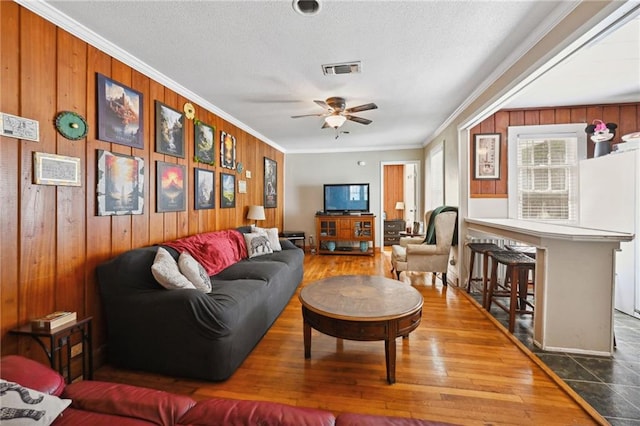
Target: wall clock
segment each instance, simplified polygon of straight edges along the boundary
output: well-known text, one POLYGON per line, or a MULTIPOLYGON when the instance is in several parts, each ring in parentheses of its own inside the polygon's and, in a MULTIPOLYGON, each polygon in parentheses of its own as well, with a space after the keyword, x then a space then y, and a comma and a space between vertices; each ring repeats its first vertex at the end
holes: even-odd
POLYGON ((87 135, 88 127, 86 120, 80 115, 71 111, 62 111, 56 116, 55 125, 58 132, 64 137, 71 140, 78 140, 83 138, 87 135))

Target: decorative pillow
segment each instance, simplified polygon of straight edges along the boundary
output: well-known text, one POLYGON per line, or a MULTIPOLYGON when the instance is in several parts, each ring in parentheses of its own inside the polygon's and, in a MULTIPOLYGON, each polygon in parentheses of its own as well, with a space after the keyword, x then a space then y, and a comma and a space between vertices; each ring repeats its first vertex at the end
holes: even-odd
POLYGON ((42 393, 35 390, 24 387, 18 384, 0 379, 0 409, 3 426, 20 425, 50 425, 60 414, 65 409, 71 404, 71 399, 61 399, 55 396, 42 393))
POLYGON ((244 234, 245 239, 249 258, 260 256, 266 254, 273 253, 269 240, 266 236, 256 232, 244 234))
POLYGON ((267 237, 271 245, 272 251, 281 251, 282 249, 279 239, 279 235, 278 228, 264 228, 256 227, 254 231, 267 237))
POLYGON ((151 268, 152 273, 155 279, 164 287, 168 289, 194 289, 196 288, 185 276, 181 274, 177 263, 168 251, 162 247, 158 247, 158 250, 151 268))
POLYGON ((182 252, 179 257, 178 262, 178 266, 181 273, 194 285, 196 289, 200 290, 206 293, 210 292, 212 288, 210 278, 203 266, 188 253, 186 252, 182 252))

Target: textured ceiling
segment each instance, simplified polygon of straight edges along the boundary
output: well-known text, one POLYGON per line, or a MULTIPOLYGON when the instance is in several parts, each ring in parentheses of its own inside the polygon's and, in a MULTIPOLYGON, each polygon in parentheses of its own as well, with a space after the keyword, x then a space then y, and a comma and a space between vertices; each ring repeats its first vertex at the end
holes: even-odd
MULTIPOLYGON (((233 117, 235 123, 287 152, 354 151, 422 146, 468 97, 522 54, 522 45, 528 46, 540 36, 545 24, 567 13, 576 3, 557 1, 321 1, 321 11, 315 16, 303 16, 295 12, 290 1, 76 1, 39 2, 73 24, 66 26, 74 33, 91 33, 94 38, 108 41, 146 67, 174 82, 206 106, 211 106, 225 118, 233 117), (321 117, 289 118, 293 115, 320 113, 324 111, 312 100, 323 100, 332 96, 346 97, 348 107, 374 102, 378 109, 355 114, 374 121, 369 126, 348 122, 340 129, 349 132, 336 139, 333 129, 322 129, 321 117), (362 62, 362 74, 324 76, 320 65, 355 60, 362 62)), ((529 95, 532 103, 550 105, 541 90, 529 95)), ((632 85, 621 89, 617 95, 638 96, 640 90, 632 85)), ((564 86, 563 100, 572 104, 577 93, 564 86)), ((523 106, 529 102, 523 97, 519 104, 515 99, 512 105, 523 106)), ((607 83, 609 91, 622 77, 607 83)), ((582 103, 590 99, 581 87, 582 103)), ((639 63, 636 34, 635 67, 639 63)), ((595 81, 589 84, 595 91, 595 81)))

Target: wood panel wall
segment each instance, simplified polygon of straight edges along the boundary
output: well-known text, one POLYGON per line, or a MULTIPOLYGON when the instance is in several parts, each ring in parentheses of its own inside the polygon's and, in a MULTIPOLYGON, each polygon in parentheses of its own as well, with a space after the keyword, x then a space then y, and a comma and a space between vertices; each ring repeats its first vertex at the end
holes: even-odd
POLYGON ((400 201, 404 201, 404 165, 384 165, 384 210, 387 220, 399 219, 403 219, 404 215, 404 211, 399 211, 395 209, 396 202, 400 201))
POLYGON ((0 6, 0 25, 2 29, 0 57, 0 111, 37 120, 40 125, 40 142, 0 137, 0 217, 1 351, 3 355, 17 353, 45 361, 42 349, 30 339, 12 336, 9 330, 34 318, 56 310, 77 311, 80 317, 94 316, 94 348, 104 348, 106 327, 100 303, 95 273, 96 265, 127 250, 201 232, 230 228, 252 223, 246 219, 248 205, 263 205, 264 156, 278 163, 278 208, 266 209, 266 220, 259 225, 283 228, 284 154, 194 103, 197 119, 216 128, 216 165, 219 158, 219 137, 222 130, 237 138, 237 158, 252 174, 252 179, 245 179, 247 174, 193 162, 194 138, 193 121, 185 120, 185 159, 155 153, 154 101, 158 100, 179 111, 188 99, 100 51, 13 2, 1 1, 0 6), (98 149, 142 157, 145 161, 144 208, 142 215, 96 216, 96 153, 98 149), (143 93, 144 149, 137 149, 98 140, 96 129, 96 72, 143 93), (82 182, 81 187, 36 185, 32 182, 32 152, 45 152, 81 158, 82 182), (187 170, 187 210, 182 212, 156 213, 156 160, 186 165, 187 170), (215 171, 216 209, 195 211, 193 184, 194 166, 215 171), (57 113, 66 109, 86 117, 90 132, 84 140, 69 141, 55 131, 54 120, 57 113), (247 180, 247 194, 236 194, 236 208, 219 209, 220 173, 236 173, 236 180, 247 180))
MULTIPOLYGON (((470 197, 475 198, 506 198, 508 193, 508 151, 507 130, 509 126, 538 125, 579 123, 591 123, 596 119, 617 124, 618 126, 613 143, 621 143, 621 136, 640 130, 640 103, 597 105, 531 109, 500 110, 471 129, 471 137, 469 150, 471 157, 469 176, 470 176, 470 197), (473 155, 474 134, 482 133, 499 133, 501 137, 500 180, 479 180, 473 179, 473 171, 475 167, 473 155)), ((592 159, 594 150, 594 143, 587 138, 587 157, 592 159)))

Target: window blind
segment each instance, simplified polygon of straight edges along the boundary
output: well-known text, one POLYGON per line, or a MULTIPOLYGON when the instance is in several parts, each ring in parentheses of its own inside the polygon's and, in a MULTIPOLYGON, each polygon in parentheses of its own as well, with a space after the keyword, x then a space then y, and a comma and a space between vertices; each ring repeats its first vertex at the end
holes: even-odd
POLYGON ((517 166, 518 170, 517 185, 518 207, 518 218, 523 219, 538 220, 570 223, 577 221, 578 201, 577 197, 578 183, 578 140, 576 136, 540 135, 532 137, 518 135, 517 144, 517 166))

